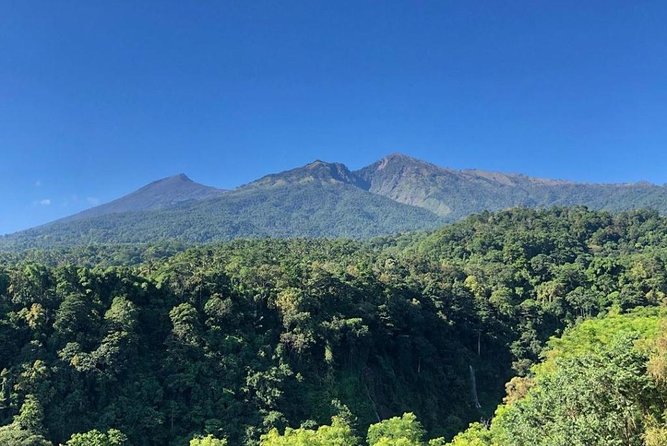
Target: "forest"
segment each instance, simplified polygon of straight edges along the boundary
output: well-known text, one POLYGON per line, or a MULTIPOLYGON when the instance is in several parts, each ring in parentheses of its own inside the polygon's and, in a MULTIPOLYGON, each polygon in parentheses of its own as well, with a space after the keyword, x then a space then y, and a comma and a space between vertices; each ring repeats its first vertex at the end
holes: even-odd
POLYGON ((480 213, 434 231, 406 233, 367 240, 262 238, 193 246, 175 243, 110 245, 0 253, 0 445, 119 446, 221 446, 359 445, 380 446, 667 445, 667 312, 667 219, 653 211, 634 211, 615 214, 578 207, 522 209, 480 213))

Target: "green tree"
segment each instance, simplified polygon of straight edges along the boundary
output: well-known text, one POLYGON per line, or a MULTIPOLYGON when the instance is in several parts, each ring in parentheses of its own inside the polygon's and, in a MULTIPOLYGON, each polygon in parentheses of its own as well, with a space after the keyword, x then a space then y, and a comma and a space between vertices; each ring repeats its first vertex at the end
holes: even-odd
POLYGON ((367 441, 370 446, 420 446, 424 444, 425 431, 415 415, 412 413, 406 413, 399 417, 394 417, 372 425, 368 428, 367 441))
POLYGON ((227 446, 227 439, 220 439, 216 438, 212 435, 208 435, 204 437, 196 437, 190 440, 189 446, 227 446))
POLYGON ((43 435, 44 433, 43 421, 44 415, 42 407, 39 401, 32 395, 27 395, 25 400, 18 415, 14 416, 14 421, 9 425, 0 428, 0 444, 8 446, 52 446, 52 443, 45 439, 43 435))
POLYGON ((355 446, 359 444, 359 439, 355 436, 351 427, 341 418, 333 416, 331 425, 320 426, 319 428, 315 429, 300 428, 296 429, 287 428, 282 436, 277 429, 273 429, 261 437, 260 446, 355 446))
POLYGON ((106 433, 96 430, 92 430, 85 433, 79 433, 75 434, 67 441, 66 446, 123 446, 127 445, 127 437, 121 432, 115 429, 109 429, 106 433))

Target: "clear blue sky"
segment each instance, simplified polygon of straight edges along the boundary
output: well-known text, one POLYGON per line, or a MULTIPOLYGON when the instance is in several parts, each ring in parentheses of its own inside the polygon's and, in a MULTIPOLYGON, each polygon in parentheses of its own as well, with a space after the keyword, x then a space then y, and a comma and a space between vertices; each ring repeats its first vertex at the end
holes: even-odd
POLYGON ((343 162, 356 169, 392 152, 399 151, 448 167, 472 167, 594 182, 626 182, 642 180, 667 183, 667 1, 312 1, 52 1, 0 0, 0 234, 32 226, 120 196, 152 180, 182 172, 203 183, 229 189, 262 175, 320 159, 343 162))

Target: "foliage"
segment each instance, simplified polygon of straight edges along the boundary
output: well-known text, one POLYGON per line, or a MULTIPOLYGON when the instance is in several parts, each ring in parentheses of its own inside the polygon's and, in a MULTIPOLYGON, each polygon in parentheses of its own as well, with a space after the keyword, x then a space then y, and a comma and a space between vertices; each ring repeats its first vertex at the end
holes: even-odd
POLYGON ((666 316, 665 312, 647 309, 623 315, 613 315, 598 320, 588 321, 569 331, 562 338, 551 340, 552 350, 545 355, 545 362, 534 368, 533 386, 521 397, 510 399, 506 405, 499 407, 489 430, 477 423, 453 440, 452 446, 488 446, 493 445, 526 446, 531 445, 556 446, 659 445, 664 438, 663 418, 667 405, 667 392, 655 375, 647 373, 647 365, 661 354, 659 346, 664 335, 657 329, 666 316), (658 344, 656 349, 646 347, 658 344))
POLYGON ((22 405, 19 413, 14 417, 14 421, 10 424, 0 428, 0 444, 8 446, 52 446, 52 443, 46 440, 43 435, 44 431, 43 424, 43 410, 41 404, 34 395, 29 394, 22 405))
POLYGON ((282 436, 279 434, 277 429, 273 429, 266 434, 262 436, 260 444, 264 446, 355 446, 359 444, 359 439, 355 436, 352 428, 342 419, 338 417, 333 417, 331 425, 327 425, 321 426, 316 429, 301 428, 295 429, 287 428, 282 436))
POLYGON ((127 437, 119 431, 115 429, 111 429, 105 433, 95 430, 84 433, 75 434, 67 441, 66 446, 122 446, 127 444, 127 437))
POLYGON ((218 439, 210 434, 204 437, 196 437, 190 440, 189 446, 227 446, 227 441, 224 439, 218 439))
MULTIPOLYGON (((470 423, 491 417, 509 382, 505 409, 508 419, 529 438, 543 407, 554 413, 554 433, 567 415, 549 401, 571 401, 584 407, 588 400, 626 405, 628 413, 612 410, 594 420, 610 436, 618 422, 629 421, 643 428, 632 433, 658 444, 665 418, 659 409, 647 411, 642 401, 625 400, 598 384, 579 396, 574 389, 585 384, 569 376, 579 374, 594 383, 619 381, 623 386, 659 386, 664 372, 663 340, 636 350, 616 338, 615 331, 649 339, 659 333, 652 308, 664 303, 667 290, 667 220, 653 212, 644 211, 615 215, 578 208, 533 211, 523 209, 481 214, 429 234, 412 233, 366 241, 283 239, 239 240, 222 244, 151 252, 149 246, 71 250, 7 255, 0 262, 0 425, 0 438, 35 438, 37 442, 65 443, 78 433, 122 431, 132 446, 186 446, 196 433, 227 440, 229 444, 256 446, 262 437, 278 442, 287 436, 313 438, 323 435, 364 437, 364 433, 391 432, 391 425, 417 425, 399 414, 413 413, 426 434, 399 439, 379 433, 373 441, 424 443, 426 438, 452 438, 470 423), (525 406, 523 418, 512 414, 527 401, 539 401, 541 406, 525 406), (635 377, 638 370, 648 371, 649 382, 635 377), (565 396, 551 395, 559 389, 571 391, 565 396)), ((488 431, 481 427, 458 436, 455 444, 477 444, 496 434, 497 420, 488 431)))
POLYGON ((372 425, 368 428, 367 441, 369 446, 387 446, 391 445, 410 446, 419 446, 424 444, 423 441, 425 434, 424 430, 413 413, 407 413, 400 417, 394 417, 372 425))

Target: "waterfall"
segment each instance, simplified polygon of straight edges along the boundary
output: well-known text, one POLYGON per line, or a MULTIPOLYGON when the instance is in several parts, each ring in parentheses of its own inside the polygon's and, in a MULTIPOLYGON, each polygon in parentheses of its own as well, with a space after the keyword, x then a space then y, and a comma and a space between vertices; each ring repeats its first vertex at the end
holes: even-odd
POLYGON ((471 393, 472 399, 474 404, 477 409, 481 409, 481 404, 479 403, 476 385, 475 369, 471 366, 473 365, 469 365, 469 369, 471 382, 471 393))

